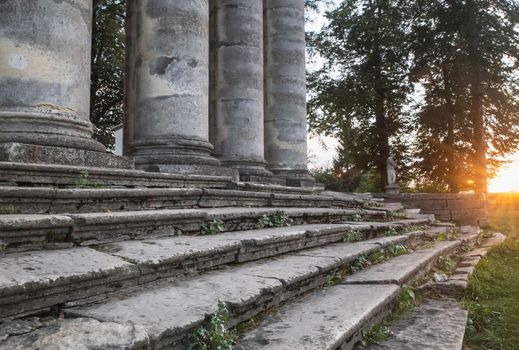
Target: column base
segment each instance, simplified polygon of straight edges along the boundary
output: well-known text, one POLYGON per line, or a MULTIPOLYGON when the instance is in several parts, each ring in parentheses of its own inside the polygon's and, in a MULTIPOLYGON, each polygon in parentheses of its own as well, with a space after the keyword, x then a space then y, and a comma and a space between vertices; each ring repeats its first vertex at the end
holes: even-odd
POLYGON ((269 183, 270 184, 284 184, 284 181, 280 181, 280 179, 276 179, 271 172, 266 169, 266 162, 251 162, 229 161, 221 160, 222 165, 236 170, 239 174, 239 180, 245 182, 269 183))
POLYGON ((206 175, 211 176, 224 176, 231 177, 234 181, 238 181, 239 177, 238 171, 234 169, 219 166, 200 164, 137 164, 136 169, 142 170, 148 172, 178 174, 206 175))
POLYGON ((270 169, 276 177, 285 181, 286 186, 295 187, 314 187, 315 183, 315 179, 309 174, 307 170, 302 170, 270 169))
POLYGON ((10 142, 0 143, 0 161, 5 162, 64 165, 82 166, 108 168, 129 169, 134 169, 133 160, 127 157, 117 156, 107 152, 101 152, 81 149, 38 145, 10 142))

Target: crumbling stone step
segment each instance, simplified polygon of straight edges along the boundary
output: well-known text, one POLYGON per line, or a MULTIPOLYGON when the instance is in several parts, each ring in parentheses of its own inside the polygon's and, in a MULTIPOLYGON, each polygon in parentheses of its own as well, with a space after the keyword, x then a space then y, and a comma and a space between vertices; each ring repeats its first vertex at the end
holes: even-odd
MULTIPOLYGON (((146 283, 164 277, 179 276, 202 271, 229 263, 244 262, 296 251, 343 240, 351 234, 355 240, 366 238, 358 236, 359 230, 352 232, 352 225, 305 225, 301 226, 228 233, 214 236, 196 237, 178 237, 141 241, 120 242, 96 247, 101 251, 95 251, 87 247, 63 250, 19 253, 6 255, 0 258, 0 271, 2 271, 0 283, 0 317, 4 317, 51 306, 74 300, 87 298, 133 285, 146 283)), ((352 247, 354 253, 361 247, 375 248, 379 245, 395 244, 409 241, 417 233, 410 233, 405 235, 379 238, 352 247)), ((327 248, 310 250, 308 254, 339 256, 344 254, 345 248, 340 245, 335 245, 327 248)))
POLYGON ((352 200, 337 201, 330 197, 310 194, 279 193, 269 192, 257 192, 238 190, 204 189, 194 188, 86 188, 63 189, 44 187, 0 187, 0 208, 8 209, 16 213, 33 214, 60 213, 87 213, 91 212, 126 211, 181 208, 244 207, 264 207, 268 206, 281 207, 334 207, 361 208, 362 204, 352 200))
POLYGON ((351 347, 342 347, 346 344, 353 344, 362 338, 361 333, 377 321, 377 315, 386 314, 391 304, 398 295, 400 290, 398 285, 389 284, 387 285, 339 285, 323 289, 284 307, 265 319, 257 329, 243 335, 239 341, 238 350, 253 350, 257 349, 268 350, 282 350, 351 349, 351 347))
POLYGON ((6 162, 0 162, 0 182, 11 182, 22 186, 28 184, 32 185, 77 186, 78 183, 94 186, 116 186, 139 187, 171 187, 178 188, 187 187, 210 188, 227 188, 233 181, 232 177, 222 176, 194 175, 153 173, 136 170, 99 168, 91 167, 37 164, 6 162))
MULTIPOLYGON (((25 234, 28 225, 25 221, 32 222, 36 216, 42 220, 47 216, 23 215, 0 215, 0 239, 9 251, 33 249, 48 247, 50 243, 70 243, 88 245, 120 240, 147 238, 157 236, 171 236, 181 234, 195 234, 200 233, 204 224, 215 223, 222 227, 217 231, 232 231, 252 229, 257 229, 260 224, 260 220, 266 216, 270 217, 281 215, 292 221, 292 225, 318 223, 341 223, 362 218, 384 220, 385 212, 360 209, 304 208, 252 208, 232 207, 230 208, 193 209, 171 209, 163 210, 73 214, 62 215, 69 222, 73 219, 73 226, 68 225, 69 235, 56 235, 55 229, 62 228, 60 225, 44 224, 40 227, 36 224, 32 224, 30 233, 25 234)), ((393 225, 408 225, 429 222, 428 219, 394 220, 393 225)))
MULTIPOLYGON (((231 323, 235 324, 247 320, 261 312, 327 283, 337 270, 349 266, 358 256, 376 251, 401 240, 401 237, 385 238, 355 243, 346 243, 335 245, 333 256, 320 248, 308 254, 294 254, 240 265, 183 280, 164 279, 158 284, 148 284, 133 291, 123 291, 115 294, 112 298, 98 304, 72 308, 65 311, 66 317, 78 316, 87 322, 94 319, 101 323, 94 327, 78 328, 75 333, 80 340, 87 336, 81 333, 96 334, 110 323, 119 325, 132 324, 135 330, 131 338, 121 337, 120 341, 126 344, 133 344, 130 349, 138 349, 144 345, 154 349, 170 349, 183 342, 187 334, 206 320, 207 316, 216 311, 218 301, 227 302, 231 315, 231 323)), ((0 350, 8 349, 20 342, 27 342, 27 336, 34 342, 37 335, 47 332, 53 333, 59 331, 60 327, 55 325, 19 336, 11 336, 0 345, 0 350)), ((99 348, 106 348, 104 344, 99 344, 99 348)), ((66 319, 62 325, 71 321, 66 319)))
MULTIPOLYGON (((145 331, 153 349, 168 349, 178 347, 194 329, 204 323, 208 315, 215 312, 219 300, 227 304, 231 314, 231 325, 248 320, 256 315, 277 305, 326 284, 336 271, 350 265, 359 255, 368 254, 392 244, 392 240, 388 237, 382 240, 372 240, 363 242, 334 245, 333 255, 323 248, 305 251, 304 254, 294 254, 229 268, 221 271, 216 271, 187 280, 171 282, 167 285, 153 289, 149 287, 134 294, 117 296, 101 304, 84 307, 78 307, 66 310, 66 315, 85 318, 92 318, 102 322, 131 323, 145 331)), ((400 236, 394 240, 400 241, 400 236)))
POLYGON ((74 225, 73 219, 67 216, 61 215, 0 215, 0 253, 7 249, 16 250, 19 245, 25 245, 25 249, 31 249, 45 244, 50 247, 59 246, 60 242, 64 243, 74 225))
POLYGON ((460 240, 450 241, 438 242, 434 247, 420 250, 404 255, 399 256, 380 264, 372 266, 358 273, 347 277, 343 282, 346 284, 397 284, 401 285, 408 282, 420 272, 427 271, 430 267, 436 263, 437 258, 443 255, 451 255, 462 245, 460 240))
MULTIPOLYGON (((384 263, 378 264, 349 276, 337 285, 301 299, 297 302, 284 306, 264 319, 257 328, 243 335, 240 340, 238 349, 274 349, 278 350, 301 349, 352 349, 362 338, 362 332, 368 330, 383 319, 390 310, 390 306, 399 293, 400 285, 426 272, 439 255, 451 253, 460 246, 461 241, 454 242, 439 242, 433 248, 421 250, 394 258, 384 263)), ((411 347, 406 349, 423 349, 411 347)))
POLYGON ((0 318, 36 311, 60 304, 68 300, 74 300, 108 292, 118 288, 122 288, 137 284, 139 275, 138 267, 129 263, 120 258, 96 251, 89 248, 73 248, 72 249, 21 253, 5 255, 0 258, 0 318))
POLYGON ((424 303, 408 312, 391 324, 390 329, 390 337, 381 343, 369 346, 367 350, 381 350, 385 349, 398 350, 461 350, 463 346, 463 342, 468 316, 468 312, 462 308, 457 300, 447 299, 436 300, 428 299, 424 303))

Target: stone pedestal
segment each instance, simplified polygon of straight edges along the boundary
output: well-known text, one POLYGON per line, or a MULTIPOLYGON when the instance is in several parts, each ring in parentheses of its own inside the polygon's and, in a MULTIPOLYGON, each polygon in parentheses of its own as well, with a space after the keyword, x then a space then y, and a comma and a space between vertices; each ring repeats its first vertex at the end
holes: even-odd
POLYGON ((393 185, 389 185, 385 186, 385 193, 388 194, 399 194, 400 192, 400 186, 397 184, 391 184, 393 185))
POLYGON ((130 161, 106 154, 104 146, 91 138, 92 132, 92 125, 89 119, 90 95, 90 63, 92 2, 87 0, 56 1, 52 0, 40 0, 36 1, 0 1, 0 161, 13 161, 29 163, 48 163, 76 165, 79 161, 91 166, 103 166, 108 158, 115 167, 127 167, 132 165, 130 161))
POLYGON ((213 147, 209 142, 208 100, 209 84, 209 5, 207 0, 191 0, 187 1, 175 0, 135 0, 127 2, 127 66, 125 88, 125 104, 126 110, 124 131, 125 153, 135 159, 136 167, 143 170, 161 172, 214 174, 223 172, 217 159, 211 156, 213 147))
POLYGON ((211 60, 210 119, 211 141, 215 148, 214 155, 221 160, 222 164, 239 170, 241 180, 269 181, 273 174, 266 170, 266 162, 264 158, 263 65, 263 7, 261 1, 239 0, 212 0, 211 5, 211 60))
POLYGON ((314 182, 307 170, 307 136, 306 103, 305 39, 304 0, 264 0, 264 6, 265 36, 264 34, 265 52, 265 156, 268 163, 268 168, 278 177, 286 179, 288 185, 297 186, 308 186, 314 182))

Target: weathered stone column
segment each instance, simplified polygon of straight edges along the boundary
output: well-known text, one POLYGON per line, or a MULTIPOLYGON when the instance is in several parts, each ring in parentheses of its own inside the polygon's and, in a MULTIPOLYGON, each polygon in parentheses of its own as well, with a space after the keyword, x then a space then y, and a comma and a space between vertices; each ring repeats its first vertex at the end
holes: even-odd
POLYGON ((240 0, 211 0, 211 31, 210 118, 210 138, 215 148, 214 155, 220 159, 222 164, 239 170, 241 180, 262 181, 269 180, 273 174, 265 169, 264 146, 263 39, 263 8, 262 1, 240 0))
POLYGON ((89 120, 92 5, 92 0, 72 0, 66 1, 44 0, 32 0, 30 1, 0 1, 0 161, 128 167, 132 164, 123 159, 107 155, 105 147, 91 138, 92 132, 92 125, 89 120))
POLYGON ((127 21, 127 53, 128 59, 126 77, 125 153, 133 157, 138 168, 151 171, 214 174, 221 163, 210 155, 213 148, 209 141, 208 101, 209 89, 209 0, 128 0, 127 21))
POLYGON ((304 20, 304 0, 264 0, 265 60, 265 144, 268 167, 275 175, 286 179, 288 185, 299 186, 311 185, 313 181, 307 170, 307 132, 306 109, 305 35, 304 20))

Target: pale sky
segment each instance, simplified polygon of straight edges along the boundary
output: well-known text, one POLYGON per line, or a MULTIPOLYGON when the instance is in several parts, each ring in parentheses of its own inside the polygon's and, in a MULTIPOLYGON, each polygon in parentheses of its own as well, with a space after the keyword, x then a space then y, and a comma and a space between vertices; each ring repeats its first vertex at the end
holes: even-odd
MULTIPOLYGON (((322 137, 320 138, 309 135, 308 145, 309 157, 309 165, 310 169, 317 167, 322 167, 327 168, 331 166, 337 154, 336 149, 338 143, 336 139, 329 137, 322 137)), ((515 191, 519 192, 519 151, 509 158, 511 162, 502 167, 495 178, 489 181, 489 192, 502 192, 515 191)), ((321 9, 318 14, 312 15, 312 22, 306 24, 307 30, 318 30, 325 24, 325 20, 322 15, 326 9, 321 4, 321 9)), ((317 64, 313 62, 307 62, 310 69, 317 64)), ((341 0, 334 0, 334 4, 338 4, 341 0)))

